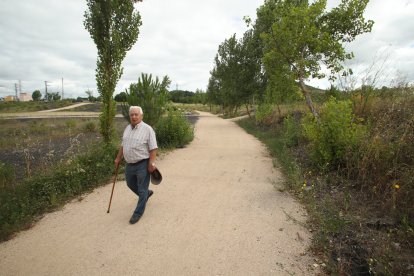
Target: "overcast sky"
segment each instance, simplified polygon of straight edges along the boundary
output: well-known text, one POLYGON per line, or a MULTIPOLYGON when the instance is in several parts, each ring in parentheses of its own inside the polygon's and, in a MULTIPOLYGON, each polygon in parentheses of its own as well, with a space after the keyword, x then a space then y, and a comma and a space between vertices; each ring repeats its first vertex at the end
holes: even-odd
MULTIPOLYGON (((46 80, 50 92, 61 92, 63 78, 64 97, 85 97, 88 88, 98 97, 95 83, 96 47, 83 25, 83 15, 86 8, 86 0, 27 0, 23 1, 9 0, 0 0, 0 96, 14 95, 15 83, 21 82, 22 92, 32 92, 38 88, 44 95, 46 80)), ((141 72, 150 73, 161 78, 167 74, 173 82, 169 90, 177 89, 194 91, 198 88, 205 91, 219 44, 236 32, 239 39, 247 29, 242 17, 248 15, 254 19, 258 7, 263 4, 263 0, 212 0, 208 1, 194 0, 146 0, 135 5, 142 17, 142 24, 137 42, 123 61, 124 73, 118 84, 115 94, 125 90, 131 82, 136 82, 141 72)), ((376 21, 372 33, 362 35, 346 48, 354 52, 356 58, 348 64, 357 73, 357 77, 364 75, 363 71, 373 63, 385 65, 383 84, 388 85, 391 79, 396 76, 405 77, 409 82, 414 83, 414 0, 370 0, 364 17, 376 21)), ((310 80, 310 84, 323 88, 329 87, 329 82, 325 80, 320 81, 310 80)), ((339 0, 328 0, 328 7, 336 6, 339 0)))

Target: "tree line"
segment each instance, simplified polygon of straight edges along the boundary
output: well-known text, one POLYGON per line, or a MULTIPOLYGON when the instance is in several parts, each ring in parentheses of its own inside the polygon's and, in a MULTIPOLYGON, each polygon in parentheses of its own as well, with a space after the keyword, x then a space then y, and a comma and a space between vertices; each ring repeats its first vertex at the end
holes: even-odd
POLYGON ((318 118, 318 113, 314 105, 308 88, 304 83, 311 78, 323 78, 327 76, 333 81, 339 72, 345 76, 353 72, 344 68, 343 61, 353 58, 353 53, 345 51, 344 44, 351 42, 359 35, 371 31, 374 21, 366 20, 363 15, 369 0, 342 0, 340 4, 328 11, 326 0, 309 1, 305 0, 267 0, 257 10, 257 19, 253 22, 250 18, 244 17, 248 29, 239 40, 234 34, 219 45, 214 61, 214 67, 211 71, 207 89, 207 96, 208 102, 220 105, 226 113, 231 115, 244 105, 250 115, 249 107, 258 104, 260 109, 265 109, 270 105, 278 105, 296 97, 304 98, 309 109, 315 118, 318 118))
MULTIPOLYGON (((318 114, 305 83, 310 78, 324 78, 327 74, 331 80, 340 72, 345 75, 353 73, 349 70, 344 70, 343 62, 354 55, 346 51, 343 44, 351 42, 360 34, 371 31, 373 21, 365 19, 363 15, 369 0, 342 0, 338 6, 328 11, 326 0, 309 1, 305 0, 267 0, 257 10, 257 18, 254 22, 249 18, 244 18, 248 28, 241 39, 237 39, 236 33, 219 45, 207 89, 207 102, 220 105, 226 113, 233 114, 244 105, 248 113, 255 104, 265 109, 268 104, 280 104, 292 97, 303 96, 314 117, 318 119, 318 114), (330 72, 325 74, 324 69, 330 72)), ((113 96, 116 85, 123 73, 122 62, 126 55, 138 38, 139 28, 142 24, 139 12, 134 9, 134 4, 141 1, 125 0, 113 0, 109 1, 87 0, 88 9, 85 13, 84 25, 89 32, 96 45, 98 54, 96 76, 98 90, 103 102, 100 129, 105 141, 110 142, 113 131, 113 121, 115 114, 115 102, 113 96)))
MULTIPOLYGON (((189 91, 185 90, 175 90, 169 91, 168 96, 169 100, 175 103, 179 103, 196 104, 196 103, 205 104, 206 102, 206 93, 201 90, 197 89, 196 92, 189 91)), ((114 96, 114 100, 117 102, 127 102, 128 94, 127 92, 120 92, 114 96)))

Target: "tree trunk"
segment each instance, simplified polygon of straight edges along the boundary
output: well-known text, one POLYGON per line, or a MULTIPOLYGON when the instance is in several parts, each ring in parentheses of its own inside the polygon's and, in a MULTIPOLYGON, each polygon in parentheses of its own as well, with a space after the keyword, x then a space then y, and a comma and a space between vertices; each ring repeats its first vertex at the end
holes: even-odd
POLYGON ((304 96, 305 96, 306 102, 311 112, 317 121, 319 122, 319 115, 316 109, 313 104, 310 94, 305 85, 302 79, 299 80, 300 87, 304 96))
POLYGON ((278 111, 279 116, 281 117, 281 111, 279 103, 276 103, 276 104, 278 111))
POLYGON ((248 104, 246 104, 246 108, 249 118, 251 118, 251 116, 248 106, 248 104))

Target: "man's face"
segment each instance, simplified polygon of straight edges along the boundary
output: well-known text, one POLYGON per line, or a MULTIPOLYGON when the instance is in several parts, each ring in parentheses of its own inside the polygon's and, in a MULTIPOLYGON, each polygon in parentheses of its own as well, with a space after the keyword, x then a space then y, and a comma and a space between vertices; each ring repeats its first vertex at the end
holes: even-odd
POLYGON ((142 118, 142 113, 141 115, 138 109, 132 109, 129 114, 130 120, 132 125, 135 126, 137 124, 141 122, 142 118))

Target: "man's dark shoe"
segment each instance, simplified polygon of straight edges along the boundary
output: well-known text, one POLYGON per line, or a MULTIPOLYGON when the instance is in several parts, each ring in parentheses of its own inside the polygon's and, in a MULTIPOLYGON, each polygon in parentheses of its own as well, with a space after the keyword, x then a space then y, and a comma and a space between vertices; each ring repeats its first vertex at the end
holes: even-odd
POLYGON ((148 197, 147 198, 147 202, 151 196, 152 196, 154 192, 151 190, 149 190, 148 197))
POLYGON ((136 214, 133 214, 129 221, 130 224, 134 224, 138 222, 140 219, 142 217, 136 214))

